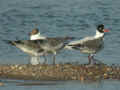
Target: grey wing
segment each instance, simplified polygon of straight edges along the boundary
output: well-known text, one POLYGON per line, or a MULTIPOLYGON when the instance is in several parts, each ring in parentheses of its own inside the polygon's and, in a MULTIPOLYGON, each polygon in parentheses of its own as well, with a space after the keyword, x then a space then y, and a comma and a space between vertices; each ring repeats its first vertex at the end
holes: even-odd
POLYGON ((56 38, 47 38, 42 44, 41 42, 41 47, 45 49, 46 50, 54 50, 62 48, 65 46, 64 43, 64 41, 60 39, 56 38))
POLYGON ((22 44, 25 46, 27 46, 33 48, 39 48, 40 47, 40 43, 39 45, 38 40, 22 40, 21 43, 22 44))
POLYGON ((29 49, 32 49, 38 52, 42 52, 43 50, 43 49, 40 44, 42 41, 40 40, 23 40, 22 42, 23 46, 29 49))
POLYGON ((96 39, 84 41, 84 43, 79 43, 72 45, 72 48, 77 49, 82 49, 87 48, 95 50, 99 49, 103 47, 103 41, 101 37, 100 39, 96 39))

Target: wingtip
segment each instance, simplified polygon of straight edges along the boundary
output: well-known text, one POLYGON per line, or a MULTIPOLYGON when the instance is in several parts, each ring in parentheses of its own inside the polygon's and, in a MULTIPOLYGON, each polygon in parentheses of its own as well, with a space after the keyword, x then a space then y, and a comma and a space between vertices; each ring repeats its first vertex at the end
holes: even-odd
POLYGON ((8 44, 15 45, 14 41, 7 40, 3 40, 4 42, 8 44))
POLYGON ((65 38, 69 40, 71 40, 75 39, 75 37, 71 37, 67 36, 65 38))

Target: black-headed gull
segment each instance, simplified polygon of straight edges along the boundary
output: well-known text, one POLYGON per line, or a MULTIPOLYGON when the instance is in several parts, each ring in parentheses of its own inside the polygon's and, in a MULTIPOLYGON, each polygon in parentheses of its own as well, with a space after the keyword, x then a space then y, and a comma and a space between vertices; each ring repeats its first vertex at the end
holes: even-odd
POLYGON ((84 38, 80 40, 75 41, 71 41, 70 43, 65 46, 65 48, 70 49, 80 50, 81 53, 85 53, 89 54, 88 58, 89 62, 89 64, 91 64, 91 60, 95 61, 94 60, 94 56, 93 58, 94 54, 95 54, 99 51, 102 50, 103 46, 104 47, 103 43, 104 45, 103 41, 104 35, 105 32, 109 32, 109 30, 108 29, 104 29, 104 25, 102 24, 101 24, 97 26, 96 34, 93 36, 89 36, 84 38))

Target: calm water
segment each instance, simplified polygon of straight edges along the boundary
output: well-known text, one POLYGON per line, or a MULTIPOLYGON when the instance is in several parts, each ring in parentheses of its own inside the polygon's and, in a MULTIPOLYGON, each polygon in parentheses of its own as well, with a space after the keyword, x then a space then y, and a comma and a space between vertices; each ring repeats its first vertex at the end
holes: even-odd
MULTIPOLYGON (((120 38, 119 40, 120 34, 120 1, 118 0, 64 0, 0 0, 0 63, 3 64, 24 64, 28 63, 29 59, 29 56, 20 51, 14 47, 10 46, 2 41, 7 39, 11 40, 22 39, 29 39, 28 34, 34 27, 35 29, 35 24, 39 24, 37 26, 40 30, 41 34, 48 36, 75 36, 79 38, 90 35, 92 35, 95 33, 96 25, 103 23, 103 25, 104 23, 106 28, 110 29, 110 33, 106 35, 105 40, 105 46, 104 50, 103 50, 97 54, 96 58, 97 58, 103 62, 109 64, 120 64, 120 38)), ((97 83, 87 84, 77 82, 73 82, 69 81, 71 82, 61 82, 65 84, 62 84, 41 86, 25 87, 20 87, 20 90, 33 89, 52 90, 56 89, 61 90, 85 89, 86 90, 102 89, 106 90, 108 88, 111 90, 120 88, 119 86, 120 82, 118 81, 106 81, 96 84, 97 83)), ((86 63, 87 59, 86 55, 81 54, 77 51, 61 51, 61 52, 57 57, 57 63, 64 62, 73 62, 86 63)), ((18 87, 14 87, 16 86, 10 84, 6 87, 1 87, 5 90, 7 89, 11 90, 18 89, 18 87)), ((51 63, 51 60, 49 60, 49 63, 51 63)))

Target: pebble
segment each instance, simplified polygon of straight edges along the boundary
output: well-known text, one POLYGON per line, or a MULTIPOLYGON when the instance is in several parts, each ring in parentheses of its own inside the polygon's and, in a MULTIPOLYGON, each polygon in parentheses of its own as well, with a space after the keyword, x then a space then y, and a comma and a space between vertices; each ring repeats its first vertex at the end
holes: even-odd
POLYGON ((4 86, 4 83, 2 82, 0 82, 0 86, 4 86))

